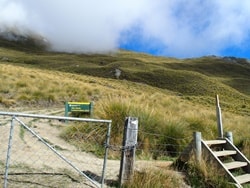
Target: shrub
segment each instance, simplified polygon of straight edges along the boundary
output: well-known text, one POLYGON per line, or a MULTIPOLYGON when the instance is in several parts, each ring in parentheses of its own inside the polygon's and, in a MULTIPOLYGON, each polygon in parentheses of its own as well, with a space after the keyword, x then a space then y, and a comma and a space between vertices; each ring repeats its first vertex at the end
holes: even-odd
POLYGON ((129 116, 130 114, 130 106, 125 103, 122 103, 115 101, 107 105, 103 106, 103 112, 105 115, 104 119, 111 119, 112 121, 112 128, 111 132, 112 136, 111 138, 111 142, 116 143, 122 143, 122 139, 124 127, 124 124, 125 118, 129 116))
POLYGON ((188 130, 186 126, 181 122, 167 122, 165 126, 161 127, 162 128, 161 133, 161 135, 158 142, 159 142, 159 147, 158 149, 166 151, 168 155, 172 156, 173 157, 180 155, 179 154, 188 143, 190 138, 187 136, 188 130))

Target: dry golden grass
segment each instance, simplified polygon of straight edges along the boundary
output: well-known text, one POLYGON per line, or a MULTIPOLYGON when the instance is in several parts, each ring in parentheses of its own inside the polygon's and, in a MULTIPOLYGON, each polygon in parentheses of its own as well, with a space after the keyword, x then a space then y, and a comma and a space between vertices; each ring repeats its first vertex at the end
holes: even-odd
POLYGON ((140 171, 135 171, 135 173, 132 180, 129 182, 125 183, 122 187, 127 188, 142 188, 140 187, 149 188, 155 187, 160 188, 166 188, 181 187, 183 188, 188 187, 184 182, 182 176, 176 172, 173 171, 165 168, 166 169, 157 169, 147 168, 149 169, 144 169, 140 171))
POLYGON ((232 183, 228 182, 225 172, 217 168, 214 162, 208 160, 204 157, 199 163, 193 158, 189 161, 186 168, 188 169, 186 170, 187 174, 189 183, 195 187, 208 187, 229 188, 233 188, 236 186, 232 183))
MULTIPOLYGON (((95 101, 95 115, 103 117, 109 116, 104 114, 103 107, 116 102, 127 106, 131 109, 144 112, 152 117, 159 118, 162 122, 166 121, 171 122, 182 122, 187 128, 187 134, 192 134, 192 131, 202 131, 204 139, 209 139, 216 136, 216 122, 215 107, 200 105, 181 97, 170 91, 153 87, 143 84, 131 82, 124 80, 108 79, 90 76, 78 75, 56 71, 51 71, 32 68, 27 68, 6 64, 1 64, 0 71, 0 108, 17 107, 28 105, 29 107, 45 107, 54 105, 63 107, 65 101, 95 101)), ((241 142, 242 138, 249 139, 250 126, 250 120, 249 116, 243 116, 223 111, 222 105, 223 122, 225 131, 232 131, 235 137, 236 144, 241 142)))
MULTIPOLYGON (((118 104, 118 108, 122 111, 128 113, 124 115, 136 115, 141 122, 140 128, 148 128, 153 125, 158 128, 159 133, 168 126, 176 127, 176 131, 180 132, 187 137, 192 137, 192 131, 201 131, 204 139, 215 139, 217 136, 217 125, 215 111, 215 106, 205 106, 194 102, 171 91, 165 89, 161 89, 144 84, 121 80, 104 78, 82 75, 78 75, 56 71, 52 71, 33 68, 22 67, 14 65, 2 63, 0 67, 0 110, 6 110, 33 108, 61 107, 63 110, 65 101, 94 101, 94 116, 97 118, 104 118, 111 119, 113 112, 109 110, 113 105, 118 104), (181 130, 177 129, 180 124, 181 130)), ((250 158, 250 134, 250 118, 246 115, 241 115, 223 111, 223 104, 222 110, 224 130, 233 132, 235 142, 246 156, 250 158)), ((170 174, 157 171, 146 171, 136 174, 135 179, 138 183, 151 187, 150 183, 156 181, 163 185, 179 185, 179 180, 170 174)), ((144 143, 145 149, 150 149, 150 139, 141 137, 141 139, 144 143)), ((123 117, 118 113, 122 113, 113 108, 117 115, 113 115, 120 118, 120 123, 123 128, 123 117)), ((206 177, 211 169, 201 169, 202 173, 206 177)), ((114 142, 120 141, 120 137, 116 135, 118 138, 114 138, 114 142)), ((116 127, 115 121, 113 121, 112 127, 116 127)), ((116 136, 112 132, 112 139, 116 136)), ((150 130, 155 129, 152 126, 150 130)))

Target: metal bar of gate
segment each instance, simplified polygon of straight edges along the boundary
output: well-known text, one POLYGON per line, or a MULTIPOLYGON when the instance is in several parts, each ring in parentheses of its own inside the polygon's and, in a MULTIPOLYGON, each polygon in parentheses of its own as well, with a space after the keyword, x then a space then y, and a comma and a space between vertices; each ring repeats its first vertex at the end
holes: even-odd
POLYGON ((103 188, 105 176, 106 170, 106 166, 108 154, 109 145, 110 139, 111 127, 111 123, 109 123, 108 128, 107 134, 106 137, 105 152, 104 161, 102 175, 101 184, 101 188, 103 188))
POLYGON ((0 111, 0 115, 12 116, 19 117, 26 117, 33 118, 50 119, 62 120, 77 121, 91 122, 102 123, 112 123, 112 120, 93 119, 91 118, 78 118, 72 117, 56 116, 46 115, 30 114, 22 113, 10 112, 6 112, 0 111))
POLYGON ((7 188, 8 178, 8 171, 9 167, 10 155, 11 150, 12 142, 14 127, 14 118, 15 118, 13 115, 11 122, 10 132, 8 146, 7 156, 6 163, 5 171, 4 184, 4 188, 7 188))

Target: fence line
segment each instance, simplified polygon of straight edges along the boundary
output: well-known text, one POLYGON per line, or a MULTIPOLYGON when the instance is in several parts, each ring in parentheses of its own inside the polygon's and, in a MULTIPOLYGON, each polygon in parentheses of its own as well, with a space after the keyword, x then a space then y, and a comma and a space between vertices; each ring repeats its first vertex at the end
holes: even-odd
MULTIPOLYGON (((173 137, 169 136, 167 136, 164 134, 157 134, 144 131, 140 130, 138 130, 139 135, 143 137, 150 137, 151 140, 155 140, 154 137, 159 138, 159 137, 163 138, 167 138, 168 140, 174 142, 172 143, 155 143, 151 142, 149 143, 145 143, 139 139, 138 143, 134 146, 136 149, 137 157, 141 158, 140 153, 152 153, 150 154, 156 153, 163 156, 169 156, 183 154, 183 150, 190 142, 193 138, 192 136, 187 136, 180 138, 173 137), (146 147, 149 146, 149 148, 146 147), (180 149, 175 149, 178 148, 180 149)), ((108 146, 110 150, 116 152, 120 152, 126 149, 131 149, 122 147, 120 144, 113 143, 115 144, 111 144, 108 146)))
MULTIPOLYGON (((114 151, 121 151, 125 149, 127 149, 127 148, 120 145, 111 144, 107 146, 110 149, 114 151)), ((188 143, 186 144, 151 144, 151 146, 177 146, 186 147, 188 143)), ((135 146, 135 147, 140 148, 142 146, 147 145, 147 144, 140 142, 138 142, 135 146)), ((189 138, 191 139, 191 137, 186 137, 186 138, 180 139, 171 138, 174 140, 185 140, 183 141, 187 140, 187 138, 189 138)), ((170 138, 172 137, 167 137, 170 138)))
POLYGON ((159 136, 161 136, 165 138, 169 138, 173 140, 179 140, 190 139, 194 138, 192 136, 182 137, 184 138, 179 138, 167 136, 163 134, 155 133, 151 133, 144 131, 140 130, 137 132, 142 133, 146 135, 159 136))

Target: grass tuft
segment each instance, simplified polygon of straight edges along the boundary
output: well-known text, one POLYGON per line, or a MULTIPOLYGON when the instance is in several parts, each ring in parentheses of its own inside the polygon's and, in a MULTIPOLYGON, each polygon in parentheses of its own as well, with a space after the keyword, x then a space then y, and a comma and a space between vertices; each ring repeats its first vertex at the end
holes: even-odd
POLYGON ((129 182, 126 183, 121 187, 126 188, 141 188, 139 187, 150 188, 154 187, 161 188, 166 188, 179 187, 183 187, 183 181, 178 177, 170 171, 157 169, 145 169, 141 171, 135 171, 135 173, 132 180, 129 182))

